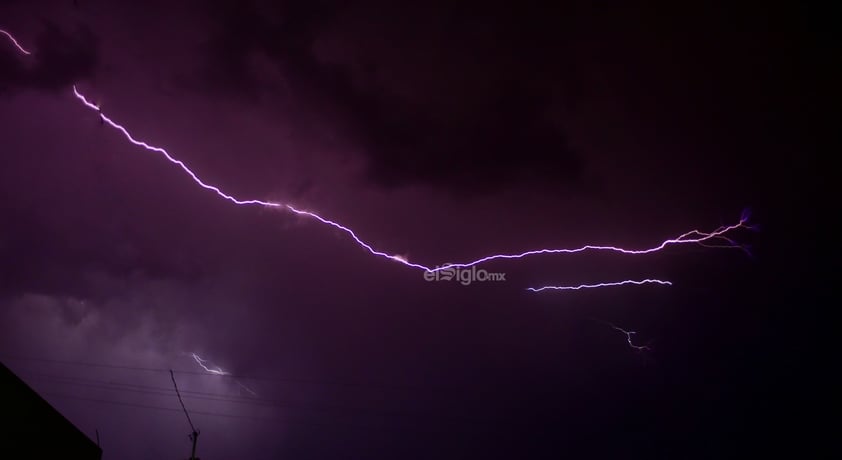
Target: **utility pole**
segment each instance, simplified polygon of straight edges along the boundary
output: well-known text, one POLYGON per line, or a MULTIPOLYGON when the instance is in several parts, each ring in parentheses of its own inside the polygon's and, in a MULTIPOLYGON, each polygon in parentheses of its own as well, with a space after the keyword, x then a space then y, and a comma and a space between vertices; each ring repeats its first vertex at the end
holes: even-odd
POLYGON ((193 431, 191 435, 190 434, 190 438, 192 441, 192 448, 190 460, 197 460, 199 459, 195 456, 196 451, 197 439, 199 435, 199 431, 193 431))
POLYGON ((194 426, 187 410, 180 395, 176 381, 174 376, 174 372, 170 370, 172 380, 177 395, 185 414, 191 429, 191 433, 189 436, 192 442, 192 446, 191 455, 189 460, 199 460, 196 456, 196 450, 197 440, 200 433, 196 430, 194 426))

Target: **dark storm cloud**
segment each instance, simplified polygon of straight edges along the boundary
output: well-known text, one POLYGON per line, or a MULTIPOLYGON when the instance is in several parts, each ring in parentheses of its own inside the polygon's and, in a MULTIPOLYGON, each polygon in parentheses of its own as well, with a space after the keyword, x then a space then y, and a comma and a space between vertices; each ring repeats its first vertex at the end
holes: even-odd
POLYGON ((568 182, 577 178, 582 162, 572 149, 560 120, 565 109, 570 106, 574 75, 565 54, 565 14, 540 10, 448 7, 445 14, 435 8, 371 3, 341 6, 332 2, 287 2, 283 4, 240 4, 216 9, 214 32, 204 51, 207 59, 201 78, 207 89, 253 98, 265 91, 282 92, 287 99, 293 99, 298 113, 314 113, 311 118, 332 119, 361 149, 367 162, 368 179, 387 187, 415 184, 430 185, 451 191, 484 190, 514 183, 568 182), (277 81, 265 81, 266 68, 253 65, 255 55, 265 59, 283 76, 277 81))
MULTIPOLYGON (((450 458, 667 457, 714 457, 781 450, 767 439, 781 440, 800 452, 830 437, 805 422, 803 438, 788 422, 816 419, 798 407, 823 407, 818 388, 809 388, 816 399, 790 398, 827 360, 797 333, 834 337, 809 325, 826 314, 817 284, 835 286, 811 273, 832 237, 822 205, 834 195, 817 188, 833 168, 817 160, 816 112, 800 110, 802 93, 825 94, 804 66, 752 24, 768 10, 750 8, 727 28, 736 6, 674 14, 655 9, 606 14, 582 8, 536 12, 520 5, 470 7, 443 5, 244 2, 230 7, 89 1, 77 12, 99 34, 103 65, 85 94, 108 99, 107 112, 142 139, 165 147, 208 181, 239 197, 290 200, 287 183, 315 184, 300 204, 349 226, 379 249, 403 253, 421 264, 468 260, 491 252, 596 243, 641 247, 684 231, 730 223, 742 205, 752 205, 764 231, 740 241, 756 243, 754 260, 740 253, 685 246, 651 257, 586 254, 493 263, 485 268, 507 272, 507 282, 464 285, 425 282, 420 273, 369 255, 342 232, 281 212, 233 205, 198 187, 173 164, 128 143, 75 100, 68 89, 54 93, 21 89, 61 87, 94 71, 63 60, 75 52, 88 52, 80 31, 33 42, 37 26, 1 17, 37 55, 0 51, 0 82, 15 93, 0 105, 0 360, 5 355, 67 361, 75 365, 16 360, 14 369, 38 390, 113 402, 47 398, 91 438, 99 429, 107 459, 187 457, 189 431, 178 401, 170 396, 69 385, 68 379, 172 389, 168 370, 200 370, 186 353, 194 351, 253 386, 265 405, 187 398, 192 415, 201 433, 199 456, 213 458, 450 458), (531 295, 525 286, 614 280, 636 275, 670 278, 675 286, 531 295), (388 186, 428 184, 396 190, 345 181, 347 167, 322 149, 325 131, 338 137, 330 147, 348 154, 364 153, 371 182, 388 186), (577 179, 576 161, 586 162, 588 190, 569 196, 559 189, 519 195, 527 180, 577 179), (191 83, 205 93, 159 92, 159 77, 202 69, 191 83), (494 180, 501 195, 459 201, 436 191, 480 191, 494 180), (653 344, 651 353, 635 353, 624 335, 593 318, 636 331, 635 341, 653 344), (36 372, 62 378, 37 380, 36 372)), ((228 398, 242 393, 231 381, 204 374, 185 374, 178 387, 228 398)), ((51 18, 70 18, 71 1, 57 0, 51 18)), ((768 30, 779 33, 789 21, 769 22, 768 30)), ((48 14, 41 5, 20 17, 48 14)))
POLYGON ((23 88, 27 88, 53 91, 65 88, 79 81, 92 77, 96 70, 99 60, 98 51, 98 37, 87 26, 80 26, 71 31, 64 30, 54 23, 46 22, 34 45, 32 55, 22 59, 15 49, 4 47, 4 51, 0 52, 0 92, 23 88))

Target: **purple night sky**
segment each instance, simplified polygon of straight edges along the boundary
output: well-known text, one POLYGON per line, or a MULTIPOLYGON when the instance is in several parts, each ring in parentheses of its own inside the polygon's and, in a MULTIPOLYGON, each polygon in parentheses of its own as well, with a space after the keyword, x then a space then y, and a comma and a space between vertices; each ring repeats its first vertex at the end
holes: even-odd
POLYGON ((832 232, 819 226, 835 212, 825 145, 830 89, 839 79, 826 21, 820 12, 724 5, 661 8, 637 2, 614 6, 572 2, 546 9, 512 4, 363 1, 124 2, 66 1, 0 1, 0 26, 33 53, 24 57, 4 35, 0 44, 0 359, 90 437, 99 432, 105 459, 187 458, 189 427, 172 388, 171 368, 200 435, 197 454, 204 459, 283 458, 704 458, 816 449, 825 429, 804 422, 823 401, 815 367, 825 351, 818 318, 829 274, 817 249, 832 232), (595 244, 647 249, 695 228, 706 231, 737 223, 746 207, 760 231, 737 230, 728 236, 751 246, 751 252, 687 244, 646 255, 589 252, 492 261, 477 267, 506 274, 503 282, 425 281, 423 272, 370 254, 342 232, 288 211, 232 204, 201 188, 161 155, 134 146, 73 96, 72 84, 141 140, 165 148, 205 180, 238 197, 288 203, 342 223, 379 249, 428 266, 468 261, 491 254, 595 244), (571 291, 527 292, 526 287, 650 279, 673 282, 571 291), (205 373, 191 352, 230 374, 205 373))

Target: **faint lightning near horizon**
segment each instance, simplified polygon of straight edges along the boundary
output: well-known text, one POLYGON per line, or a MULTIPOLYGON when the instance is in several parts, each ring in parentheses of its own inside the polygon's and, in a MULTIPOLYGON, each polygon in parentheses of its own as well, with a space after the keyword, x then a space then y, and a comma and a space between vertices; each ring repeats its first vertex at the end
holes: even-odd
MULTIPOLYGON (((695 244, 707 247, 748 249, 725 235, 740 229, 753 229, 748 223, 748 213, 744 211, 737 223, 721 227, 709 232, 692 230, 674 238, 667 239, 652 247, 640 249, 630 249, 617 246, 590 244, 572 248, 546 248, 530 250, 518 253, 509 253, 493 254, 462 263, 449 263, 436 266, 410 262, 405 256, 389 253, 378 249, 358 236, 351 228, 313 212, 298 208, 290 204, 256 199, 242 199, 226 193, 216 186, 204 181, 183 161, 178 159, 165 149, 138 139, 124 126, 102 113, 100 107, 93 103, 73 85, 72 90, 75 98, 88 108, 98 113, 103 123, 116 130, 133 145, 158 154, 188 175, 195 184, 236 205, 247 206, 252 205, 287 210, 297 215, 310 218, 341 231, 348 235, 356 244, 374 256, 390 260, 412 268, 433 272, 449 268, 467 268, 498 259, 520 259, 541 254, 571 254, 589 251, 602 251, 630 255, 643 255, 660 251, 671 245, 695 244)), ((542 288, 528 288, 533 291, 549 289, 560 290, 573 290, 633 284, 655 283, 669 285, 669 281, 651 280, 636 281, 627 279, 626 281, 575 286, 549 286, 542 288)), ((1 29, 2 33, 13 43, 18 50, 27 55, 32 54, 22 47, 10 33, 1 29)))
MULTIPOLYGON (((193 359, 202 369, 210 374, 222 376, 231 376, 231 373, 228 372, 217 366, 213 366, 208 360, 201 358, 197 353, 193 352, 189 354, 193 359)), ((256 392, 239 381, 234 379, 234 383, 239 386, 239 387, 253 396, 258 396, 256 392)))
POLYGON ((212 368, 214 367, 208 367, 206 364, 208 361, 201 358, 195 353, 191 353, 191 356, 198 365, 203 368, 206 372, 217 375, 230 375, 218 367, 212 368))

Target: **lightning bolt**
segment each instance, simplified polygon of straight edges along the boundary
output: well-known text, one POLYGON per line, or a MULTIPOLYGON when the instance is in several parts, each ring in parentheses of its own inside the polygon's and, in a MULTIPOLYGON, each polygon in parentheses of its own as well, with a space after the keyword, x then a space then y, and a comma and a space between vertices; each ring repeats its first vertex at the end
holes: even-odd
POLYGON ((241 388, 253 396, 258 396, 257 393, 252 390, 240 382, 239 381, 235 381, 236 384, 241 388))
MULTIPOLYGON (((652 247, 641 249, 630 249, 616 246, 602 245, 588 245, 572 248, 545 248, 516 253, 493 254, 463 263, 452 263, 436 266, 429 266, 409 261, 405 256, 389 253, 378 249, 358 236, 351 228, 311 211, 300 209, 290 204, 256 199, 242 199, 226 193, 216 186, 204 181, 183 162, 164 149, 137 138, 124 126, 103 114, 98 106, 93 103, 73 85, 73 95, 86 107, 98 113, 103 122, 120 133, 133 145, 158 154, 184 172, 199 186, 236 205, 247 206, 259 206, 287 210, 297 215, 313 219, 347 234, 356 244, 372 255, 428 272, 434 272, 450 268, 467 268, 498 259, 521 259, 538 255, 571 254, 589 251, 604 251, 630 255, 643 255, 660 251, 669 246, 685 244, 696 244, 708 247, 748 249, 725 235, 737 230, 753 228, 748 223, 748 215, 745 211, 736 224, 721 227, 709 232, 698 230, 692 230, 674 238, 667 239, 652 247)), ((536 289, 579 289, 612 286, 620 284, 641 284, 645 282, 658 282, 663 285, 671 283, 652 280, 645 280, 641 282, 628 280, 617 283, 604 283, 574 287, 548 287, 536 289)), ((10 33, 0 30, 23 53, 29 56, 30 52, 21 47, 10 33)))
POLYGON ((656 279, 646 279, 638 281, 632 280, 627 280, 615 282, 606 282, 594 284, 583 284, 576 286, 545 286, 536 288, 532 287, 527 288, 528 291, 539 292, 546 290, 575 290, 606 287, 628 285, 658 284, 671 286, 673 284, 669 281, 665 281, 656 279))
POLYGON ((221 375, 225 376, 230 374, 218 367, 214 368, 208 367, 205 363, 209 362, 201 358, 195 353, 191 353, 191 356, 198 365, 203 368, 206 372, 217 375, 221 375))
POLYGON ((634 331, 628 331, 617 326, 611 323, 597 318, 591 317, 590 320, 594 321, 607 326, 625 335, 628 345, 633 349, 637 351, 648 351, 652 349, 646 345, 635 345, 632 336, 638 333, 634 331))
POLYGON ((640 346, 633 343, 632 336, 637 333, 634 331, 627 331, 621 328, 609 323, 609 326, 625 335, 628 343, 630 347, 638 351, 647 351, 652 349, 645 345, 640 346))
MULTIPOLYGON (((222 376, 230 376, 231 374, 223 370, 219 367, 213 367, 208 360, 202 358, 196 353, 194 352, 189 354, 197 364, 205 371, 210 374, 222 376)), ((257 393, 239 381, 237 380, 233 380, 239 387, 253 396, 258 396, 257 393)))
POLYGON ((16 39, 12 34, 5 30, 0 29, 0 33, 8 38, 11 42, 22 54, 27 55, 31 55, 32 53, 24 48, 16 39))
POLYGON ((373 255, 388 259, 410 267, 432 272, 450 268, 467 268, 497 259, 518 259, 541 254, 572 254, 591 250, 616 252, 629 255, 642 255, 659 251, 670 245, 705 243, 709 241, 723 241, 731 244, 722 244, 717 246, 742 248, 724 235, 739 228, 748 228, 746 217, 742 217, 738 223, 730 226, 722 226, 711 232, 692 230, 674 238, 668 239, 653 247, 644 249, 628 249, 615 246, 593 245, 585 245, 577 248, 545 249, 532 250, 514 254, 495 254, 464 263, 454 263, 437 266, 428 266, 411 262, 404 256, 392 254, 376 249, 370 244, 361 239, 353 230, 339 223, 321 216, 313 212, 299 209, 289 204, 255 199, 242 199, 226 193, 216 186, 206 183, 182 161, 175 158, 165 149, 137 139, 122 125, 100 112, 98 107, 77 90, 74 84, 73 92, 77 99, 90 109, 99 113, 105 123, 119 132, 132 144, 162 155, 166 160, 180 168, 184 172, 199 186, 236 205, 256 205, 271 208, 286 209, 298 215, 309 217, 346 233, 360 246, 373 255))

